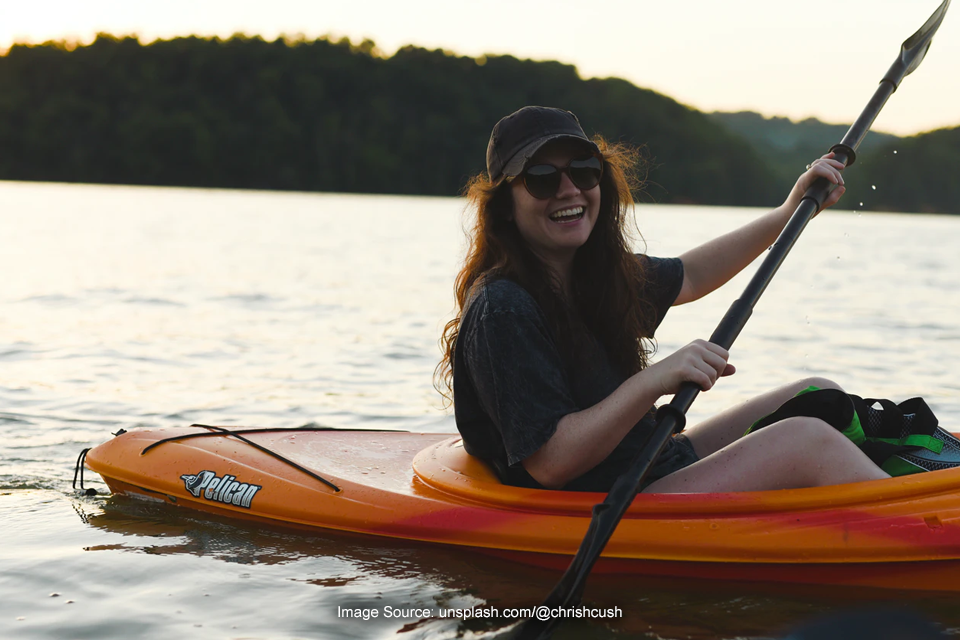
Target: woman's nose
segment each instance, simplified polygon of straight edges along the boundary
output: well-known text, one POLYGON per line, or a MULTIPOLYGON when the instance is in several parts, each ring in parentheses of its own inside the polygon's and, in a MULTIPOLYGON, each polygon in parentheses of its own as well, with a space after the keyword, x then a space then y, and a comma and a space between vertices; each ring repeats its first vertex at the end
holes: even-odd
POLYGON ((577 195, 580 193, 580 189, 574 184, 569 176, 567 171, 561 171, 561 180, 556 197, 559 198, 572 197, 577 195))

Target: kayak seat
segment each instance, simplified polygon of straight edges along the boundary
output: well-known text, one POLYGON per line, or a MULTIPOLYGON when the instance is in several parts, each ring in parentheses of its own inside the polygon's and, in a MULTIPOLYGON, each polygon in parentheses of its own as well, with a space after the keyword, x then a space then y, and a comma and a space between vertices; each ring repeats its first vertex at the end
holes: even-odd
POLYGON ((438 481, 437 472, 444 474, 451 473, 454 477, 454 481, 472 484, 494 484, 500 487, 504 486, 499 479, 492 467, 482 460, 467 453, 460 437, 454 437, 443 441, 424 450, 414 459, 413 466, 416 475, 422 480, 432 485, 438 481), (428 457, 434 461, 434 465, 426 464, 426 460, 421 461, 421 456, 429 452, 428 457), (434 467, 441 465, 443 470, 434 467))
POLYGON ((510 486, 502 483, 491 467, 481 460, 467 453, 463 447, 461 438, 457 436, 439 442, 420 451, 413 460, 414 483, 418 488, 425 486, 427 491, 437 491, 467 501, 527 511, 542 512, 589 513, 596 502, 598 494, 587 492, 571 492, 510 486))

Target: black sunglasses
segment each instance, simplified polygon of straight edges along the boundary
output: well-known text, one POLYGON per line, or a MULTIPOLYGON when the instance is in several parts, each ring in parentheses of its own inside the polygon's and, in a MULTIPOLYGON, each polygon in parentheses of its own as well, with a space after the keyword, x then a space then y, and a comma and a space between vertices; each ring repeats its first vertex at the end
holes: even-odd
POLYGON ((588 190, 598 186, 603 173, 603 159, 599 156, 595 155, 584 159, 573 159, 564 167, 558 167, 548 164, 539 164, 527 167, 518 177, 522 179, 526 189, 531 196, 537 199, 548 199, 557 195, 561 182, 561 174, 566 173, 574 185, 581 190, 588 190))

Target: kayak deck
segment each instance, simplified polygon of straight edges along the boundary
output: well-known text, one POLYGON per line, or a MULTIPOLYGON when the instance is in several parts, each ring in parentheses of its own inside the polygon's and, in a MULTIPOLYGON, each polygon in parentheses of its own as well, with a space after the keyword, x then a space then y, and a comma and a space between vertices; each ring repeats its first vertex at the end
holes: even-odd
MULTIPOLYGON (((543 566, 565 568, 586 532, 592 508, 604 494, 504 487, 484 464, 468 455, 453 434, 304 429, 296 430, 245 430, 195 426, 172 429, 139 430, 123 434, 89 451, 85 461, 114 491, 221 514, 289 526, 330 529, 470 547, 543 566)), ((638 494, 605 550, 597 571, 662 575, 960 591, 960 469, 831 487, 719 494, 638 494)))

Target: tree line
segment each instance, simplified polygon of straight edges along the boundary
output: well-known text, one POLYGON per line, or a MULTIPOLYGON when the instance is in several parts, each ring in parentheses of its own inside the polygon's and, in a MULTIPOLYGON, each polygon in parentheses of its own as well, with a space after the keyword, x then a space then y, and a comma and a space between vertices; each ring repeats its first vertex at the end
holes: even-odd
MULTIPOLYGON (((930 213, 960 213, 960 184, 952 178, 952 168, 960 159, 960 128, 950 128, 903 138, 871 130, 858 148, 858 160, 846 170, 848 191, 840 206, 854 209, 930 213)), ((779 117, 766 118, 754 112, 718 113, 709 116, 743 137, 768 158, 771 168, 783 184, 788 184, 806 163, 826 152, 834 144, 841 140, 850 125, 827 124, 811 118, 798 122, 779 117)))
MULTIPOLYGON (((643 147, 651 162, 645 198, 656 202, 731 205, 775 205, 792 184, 776 172, 758 148, 730 128, 667 97, 615 78, 583 80, 572 65, 522 60, 507 55, 473 58, 410 46, 384 57, 371 41, 284 39, 272 41, 238 35, 228 39, 187 37, 142 44, 137 38, 100 35, 89 45, 75 46, 62 42, 14 46, 0 58, 0 179, 395 194, 457 195, 470 177, 482 171, 489 132, 498 118, 527 104, 561 106, 577 113, 588 134, 599 133, 609 140, 643 147)), ((959 210, 950 190, 926 192, 922 210, 959 210)), ((934 140, 900 145, 907 155, 950 142, 937 133, 934 140)))

